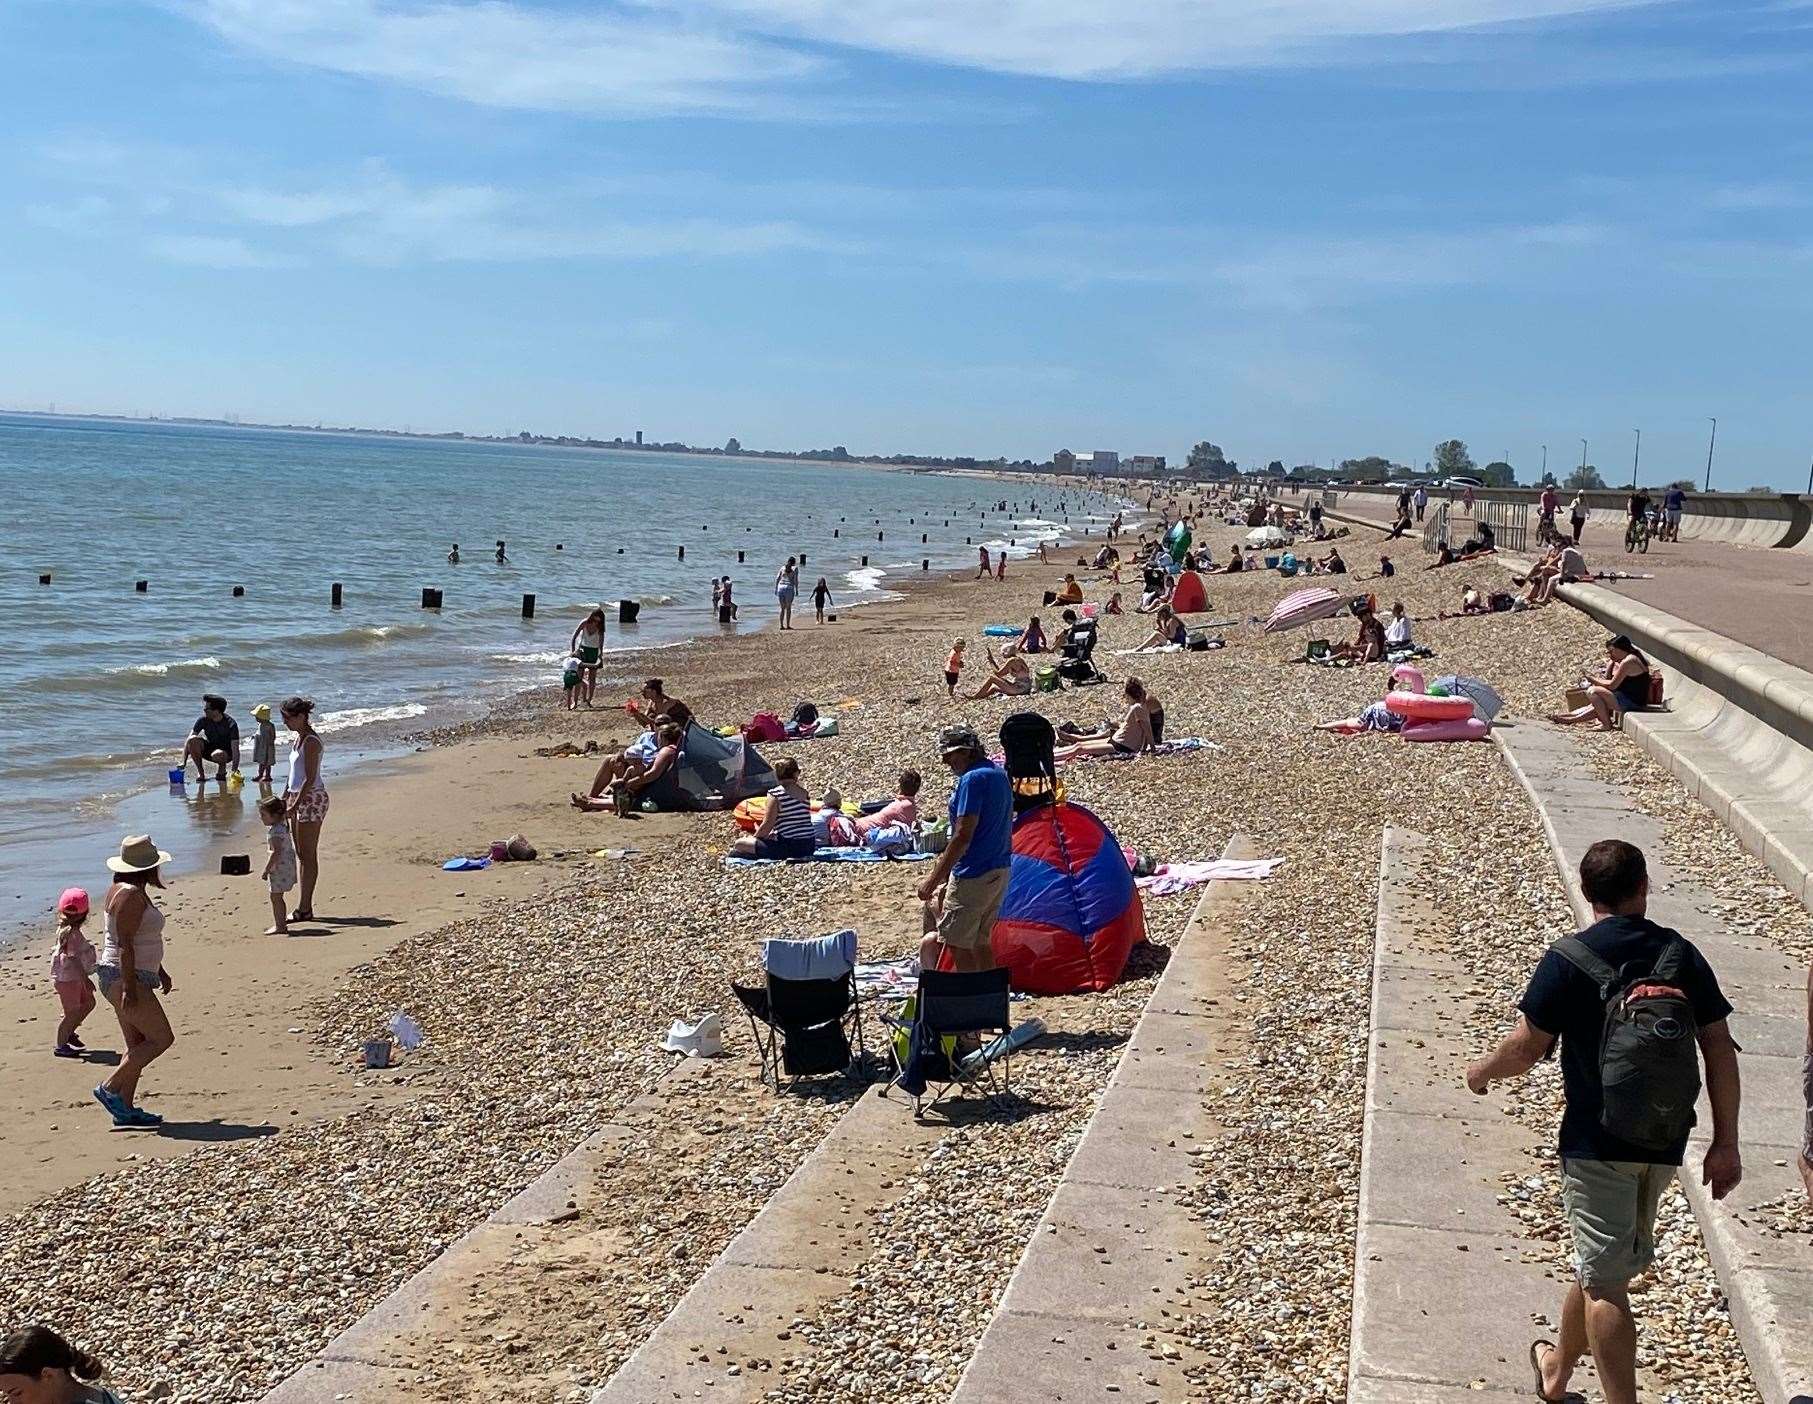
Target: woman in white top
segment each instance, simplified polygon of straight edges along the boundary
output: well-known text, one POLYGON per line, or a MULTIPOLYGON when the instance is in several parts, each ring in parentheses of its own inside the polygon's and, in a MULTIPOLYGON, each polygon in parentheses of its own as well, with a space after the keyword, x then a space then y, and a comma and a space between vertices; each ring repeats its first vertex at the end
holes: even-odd
POLYGON ((289 922, 314 920, 312 904, 319 871, 318 850, 321 832, 329 807, 329 797, 321 772, 323 745, 320 735, 312 728, 313 701, 296 695, 280 705, 284 725, 294 733, 288 784, 285 799, 300 868, 300 890, 297 908, 289 915, 289 922))
POLYGON ((148 888, 162 888, 159 869, 171 856, 159 850, 147 835, 124 838, 119 855, 106 861, 115 876, 105 903, 105 934, 95 974, 103 995, 115 1009, 127 1047, 121 1065, 92 1093, 120 1127, 159 1126, 163 1119, 134 1105, 142 1070, 174 1045, 174 1035, 158 996, 170 994, 174 984, 164 964, 164 914, 150 901, 148 888))
POLYGON ((606 622, 603 606, 594 608, 575 630, 570 645, 570 651, 580 660, 582 684, 580 696, 585 706, 589 707, 593 704, 604 639, 606 622))
POLYGON ((1569 510, 1573 544, 1579 546, 1583 528, 1590 516, 1590 513, 1583 490, 1577 491, 1570 504, 1569 510))
POLYGON ((1385 627, 1385 638, 1388 649, 1407 647, 1412 644, 1412 623, 1405 611, 1404 604, 1400 601, 1393 604, 1390 618, 1385 627))

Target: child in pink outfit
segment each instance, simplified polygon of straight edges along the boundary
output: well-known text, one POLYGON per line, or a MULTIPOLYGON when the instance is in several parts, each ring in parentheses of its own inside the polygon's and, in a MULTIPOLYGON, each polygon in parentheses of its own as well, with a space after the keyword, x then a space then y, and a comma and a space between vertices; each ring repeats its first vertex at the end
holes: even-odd
POLYGON ((55 1056, 78 1058, 85 1046, 75 1031, 95 1007, 96 998, 91 976, 98 962, 95 948, 81 929, 90 909, 88 893, 80 887, 64 890, 58 902, 57 946, 52 959, 51 972, 63 1013, 58 1027, 55 1056))

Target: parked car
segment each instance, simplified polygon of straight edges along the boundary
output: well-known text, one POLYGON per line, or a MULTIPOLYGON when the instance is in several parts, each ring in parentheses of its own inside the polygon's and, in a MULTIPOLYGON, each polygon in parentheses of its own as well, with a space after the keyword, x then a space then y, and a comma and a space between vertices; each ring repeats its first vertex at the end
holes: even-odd
POLYGON ((1467 488, 1482 489, 1485 485, 1482 480, 1471 476, 1463 475, 1452 475, 1442 480, 1438 486, 1445 488, 1463 489, 1467 488))

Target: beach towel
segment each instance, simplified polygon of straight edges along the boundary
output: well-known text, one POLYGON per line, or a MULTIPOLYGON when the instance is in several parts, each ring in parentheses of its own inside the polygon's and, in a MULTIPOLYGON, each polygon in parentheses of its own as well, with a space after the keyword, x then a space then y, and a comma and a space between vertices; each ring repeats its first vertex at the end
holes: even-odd
POLYGON ((1269 877, 1274 869, 1283 863, 1282 857, 1252 860, 1217 859, 1213 860, 1191 860, 1161 865, 1152 875, 1135 879, 1136 886, 1156 896, 1172 895, 1209 881, 1242 880, 1262 880, 1269 877))
POLYGON ((919 962, 916 955, 909 955, 890 960, 858 962, 854 970, 854 977, 859 993, 886 1000, 903 1000, 913 995, 916 990, 919 974, 919 962))
POLYGON ((856 962, 857 936, 853 929, 845 929, 822 937, 807 939, 768 939, 763 942, 763 967, 768 974, 791 980, 812 980, 837 979, 853 970, 856 962))
POLYGON ((1134 760, 1140 755, 1161 756, 1185 754, 1205 750, 1224 750, 1221 745, 1202 737, 1182 737, 1162 742, 1143 752, 1115 752, 1104 755, 1086 755, 1075 757, 1076 761, 1092 761, 1096 760, 1119 761, 1134 760))
POLYGON ((797 859, 772 859, 731 856, 725 858, 725 867, 730 868, 775 865, 786 863, 876 863, 925 860, 935 856, 927 853, 912 852, 891 856, 875 852, 865 847, 822 847, 815 850, 809 857, 797 859))

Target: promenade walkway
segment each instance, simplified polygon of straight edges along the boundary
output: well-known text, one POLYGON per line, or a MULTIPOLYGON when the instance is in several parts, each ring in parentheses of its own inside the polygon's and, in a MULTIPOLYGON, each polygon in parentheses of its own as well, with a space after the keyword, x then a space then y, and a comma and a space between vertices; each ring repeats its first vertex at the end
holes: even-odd
MULTIPOLYGON (((1581 543, 1590 566, 1650 573, 1654 579, 1605 581, 1605 587, 1710 629, 1798 667, 1813 672, 1813 552, 1745 547, 1709 542, 1653 543, 1645 555, 1628 555, 1623 548, 1623 521, 1599 510, 1588 522, 1581 543)), ((1394 516, 1395 499, 1382 494, 1338 491, 1335 512, 1386 525, 1394 516)), ((1452 507, 1456 539, 1464 539, 1472 524, 1456 502, 1452 507)), ((1397 543, 1406 554, 1418 548, 1414 540, 1397 543)))

